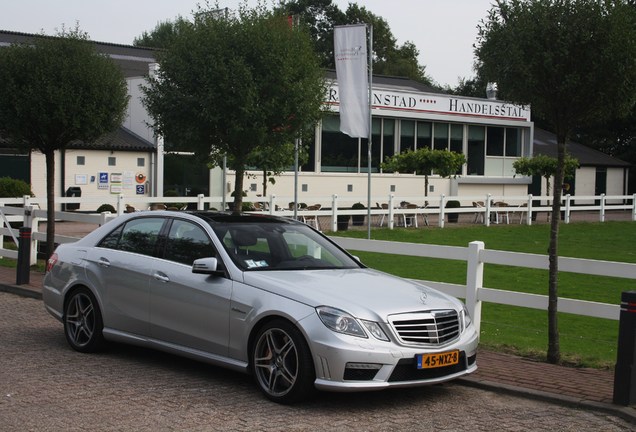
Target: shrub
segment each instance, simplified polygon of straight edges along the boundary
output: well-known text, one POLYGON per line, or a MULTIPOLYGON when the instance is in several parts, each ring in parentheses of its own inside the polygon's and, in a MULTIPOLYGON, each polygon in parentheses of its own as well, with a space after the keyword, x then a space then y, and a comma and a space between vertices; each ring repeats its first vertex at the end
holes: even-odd
POLYGON ((33 196, 30 185, 22 180, 19 180, 8 177, 2 177, 0 180, 0 197, 15 198, 19 198, 25 195, 33 196))
POLYGON ((97 213, 108 212, 112 213, 116 213, 116 209, 110 204, 103 204, 97 208, 97 213))

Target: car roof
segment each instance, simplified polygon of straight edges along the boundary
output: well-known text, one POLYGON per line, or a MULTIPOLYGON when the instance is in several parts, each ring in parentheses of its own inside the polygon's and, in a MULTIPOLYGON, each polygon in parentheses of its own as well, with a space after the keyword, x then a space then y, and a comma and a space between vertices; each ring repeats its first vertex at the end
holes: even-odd
POLYGON ((204 220, 212 225, 217 224, 262 224, 266 223, 289 224, 299 224, 301 223, 289 218, 270 215, 265 213, 261 214, 256 213, 239 213, 210 211, 184 211, 183 213, 191 214, 204 220))

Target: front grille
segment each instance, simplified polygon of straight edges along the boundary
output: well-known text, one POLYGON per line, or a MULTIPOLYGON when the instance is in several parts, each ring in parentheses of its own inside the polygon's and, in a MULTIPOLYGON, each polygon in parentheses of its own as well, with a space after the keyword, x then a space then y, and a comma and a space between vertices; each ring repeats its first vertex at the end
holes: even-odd
POLYGON ((409 344, 432 345, 441 345, 459 337, 460 329, 459 314, 454 310, 439 310, 422 313, 417 313, 396 315, 389 317, 391 323, 395 331, 402 342, 409 344))

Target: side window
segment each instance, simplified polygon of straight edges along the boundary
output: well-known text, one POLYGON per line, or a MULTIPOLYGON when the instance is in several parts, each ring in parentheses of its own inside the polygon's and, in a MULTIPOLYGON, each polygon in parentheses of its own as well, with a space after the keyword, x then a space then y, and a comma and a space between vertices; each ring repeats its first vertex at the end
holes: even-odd
POLYGON ((152 255, 164 220, 159 218, 139 218, 127 222, 124 226, 117 229, 103 239, 99 246, 102 247, 137 253, 147 255, 152 255))
POLYGON ((173 221, 168 237, 165 252, 165 258, 169 260, 189 265, 192 265, 193 261, 200 258, 208 257, 212 257, 216 255, 213 245, 205 232, 201 227, 190 222, 177 219, 173 221))

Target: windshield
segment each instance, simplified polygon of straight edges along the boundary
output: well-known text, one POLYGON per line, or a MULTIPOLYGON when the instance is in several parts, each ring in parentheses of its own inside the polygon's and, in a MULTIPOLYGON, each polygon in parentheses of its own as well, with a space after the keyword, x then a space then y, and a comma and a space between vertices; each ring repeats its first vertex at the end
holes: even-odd
POLYGON ((237 266, 246 271, 324 269, 360 268, 360 264, 324 237, 305 225, 280 223, 239 223, 214 224, 213 229, 221 241, 226 251, 237 266))

